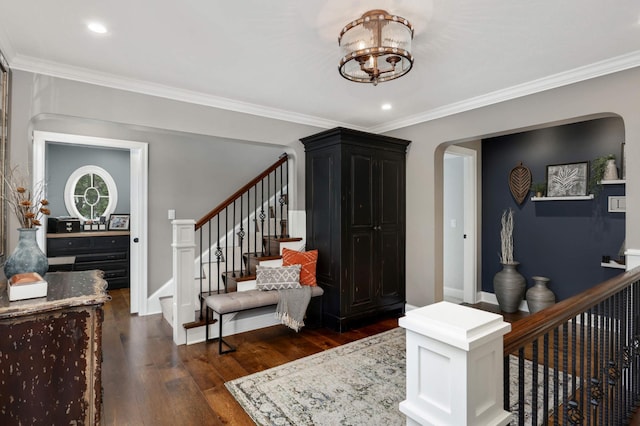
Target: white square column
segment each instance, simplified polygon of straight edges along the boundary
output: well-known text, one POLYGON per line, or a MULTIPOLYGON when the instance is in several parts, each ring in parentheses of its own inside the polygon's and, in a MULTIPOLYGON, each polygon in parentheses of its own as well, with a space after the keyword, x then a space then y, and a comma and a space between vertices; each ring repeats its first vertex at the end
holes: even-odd
POLYGON ((195 317, 195 286, 194 282, 195 278, 194 268, 195 260, 195 220, 172 220, 173 238, 172 247, 173 291, 173 340, 176 345, 181 345, 186 343, 187 337, 186 330, 183 326, 185 323, 193 321, 195 317))
POLYGON ((629 249, 625 250, 626 270, 630 270, 635 268, 636 267, 640 266, 640 249, 629 249))
POLYGON ((511 414, 503 409, 503 337, 511 328, 510 324, 503 321, 502 316, 472 308, 445 302, 441 302, 410 311, 399 322, 400 326, 406 329, 407 399, 400 403, 400 411, 407 416, 407 425, 507 425, 511 419, 511 414))

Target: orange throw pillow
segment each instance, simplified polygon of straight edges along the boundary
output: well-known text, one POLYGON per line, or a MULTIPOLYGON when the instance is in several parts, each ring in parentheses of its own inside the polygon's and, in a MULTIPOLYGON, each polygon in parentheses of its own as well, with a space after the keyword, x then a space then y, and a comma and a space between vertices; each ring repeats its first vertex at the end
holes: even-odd
POLYGON ((301 252, 284 248, 282 250, 283 267, 297 264, 301 265, 300 280, 300 285, 317 286, 316 275, 316 267, 318 255, 318 251, 314 250, 301 252))

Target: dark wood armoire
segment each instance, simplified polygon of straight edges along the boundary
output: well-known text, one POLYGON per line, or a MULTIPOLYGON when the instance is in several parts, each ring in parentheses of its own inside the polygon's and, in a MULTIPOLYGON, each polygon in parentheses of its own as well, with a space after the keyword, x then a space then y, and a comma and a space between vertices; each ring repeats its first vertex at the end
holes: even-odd
POLYGON ((363 320, 394 311, 403 313, 405 302, 405 161, 407 147, 410 141, 342 128, 337 128, 301 139, 306 151, 306 250, 318 249, 317 281, 324 290, 323 303, 323 324, 342 331, 363 320))

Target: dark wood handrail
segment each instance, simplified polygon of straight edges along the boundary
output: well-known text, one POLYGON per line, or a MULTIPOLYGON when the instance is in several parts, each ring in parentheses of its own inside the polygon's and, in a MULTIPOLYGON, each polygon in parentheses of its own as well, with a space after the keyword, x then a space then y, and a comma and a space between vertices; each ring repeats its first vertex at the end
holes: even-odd
POLYGON ((260 174, 250 181, 220 204, 196 222, 195 227, 195 231, 201 228, 213 218, 229 206, 252 187, 258 183, 268 175, 274 171, 288 160, 288 156, 287 153, 283 153, 276 162, 260 174))
POLYGON ((549 332, 621 291, 634 282, 640 280, 640 267, 623 273, 570 298, 557 303, 552 306, 513 323, 511 332, 504 336, 504 354, 507 355, 523 347, 537 338, 549 332))

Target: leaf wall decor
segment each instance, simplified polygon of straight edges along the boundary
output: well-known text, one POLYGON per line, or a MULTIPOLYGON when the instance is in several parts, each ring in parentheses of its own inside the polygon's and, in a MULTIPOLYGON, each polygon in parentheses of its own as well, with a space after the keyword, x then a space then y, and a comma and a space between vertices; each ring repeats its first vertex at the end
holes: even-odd
POLYGON ((522 204, 530 190, 532 179, 532 175, 529 169, 521 162, 509 172, 509 187, 514 198, 518 204, 522 204))

